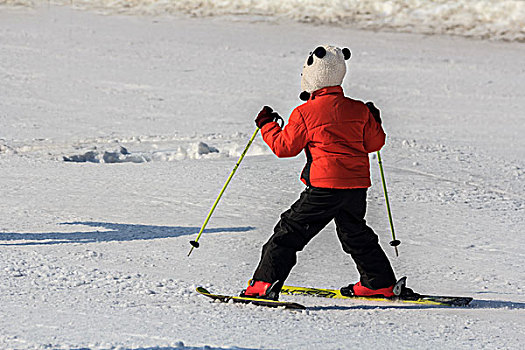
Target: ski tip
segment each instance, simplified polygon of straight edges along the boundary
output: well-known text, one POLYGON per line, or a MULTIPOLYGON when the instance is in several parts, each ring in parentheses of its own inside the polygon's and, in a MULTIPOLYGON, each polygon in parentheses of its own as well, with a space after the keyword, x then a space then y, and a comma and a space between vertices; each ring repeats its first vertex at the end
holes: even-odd
POLYGON ((196 288, 196 291, 202 294, 211 294, 208 290, 203 287, 200 286, 196 288))

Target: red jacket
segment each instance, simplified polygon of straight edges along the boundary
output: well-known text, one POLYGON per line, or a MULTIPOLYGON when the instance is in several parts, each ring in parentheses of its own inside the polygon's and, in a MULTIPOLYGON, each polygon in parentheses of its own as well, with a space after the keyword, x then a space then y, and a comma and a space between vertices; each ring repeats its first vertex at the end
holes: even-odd
POLYGON ((275 122, 267 123, 261 130, 264 140, 278 157, 292 157, 298 155, 304 148, 307 158, 307 163, 301 175, 301 180, 308 186, 323 188, 347 189, 354 188, 367 188, 371 186, 368 153, 380 150, 384 144, 386 136, 381 126, 373 117, 364 103, 345 97, 341 86, 332 86, 315 91, 307 102, 294 109, 284 130, 275 122))

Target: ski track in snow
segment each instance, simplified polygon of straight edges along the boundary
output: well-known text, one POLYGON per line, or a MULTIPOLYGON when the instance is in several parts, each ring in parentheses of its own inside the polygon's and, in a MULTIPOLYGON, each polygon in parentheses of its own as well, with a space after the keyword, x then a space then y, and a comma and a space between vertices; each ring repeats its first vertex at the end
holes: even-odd
MULTIPOLYGON (((0 296, 0 349, 343 349, 355 346, 379 349, 419 349, 520 348, 525 340, 524 241, 525 172, 523 130, 524 81, 523 45, 469 41, 465 39, 377 33, 293 24, 230 23, 218 20, 100 16, 51 6, 38 10, 7 10, 0 13, 0 76, 4 80, 0 87, 0 296), (377 233, 399 276, 407 274, 409 286, 423 293, 474 296, 469 308, 448 308, 286 297, 309 306, 304 312, 211 302, 194 291, 198 284, 220 293, 239 293, 254 270, 262 247, 279 215, 296 199, 303 187, 298 178, 305 157, 277 161, 258 136, 229 187, 202 237, 201 246, 188 258, 189 240, 194 239, 209 209, 253 131, 253 117, 264 103, 271 105, 284 116, 298 103, 299 73, 306 51, 326 40, 349 44, 354 52, 344 90, 361 99, 372 99, 381 107, 388 140, 382 153, 398 239, 402 241, 399 258, 394 257, 376 158, 371 154, 372 179, 367 220, 377 233)), ((353 263, 341 250, 331 223, 300 255, 287 284, 337 288, 358 278, 353 263)))

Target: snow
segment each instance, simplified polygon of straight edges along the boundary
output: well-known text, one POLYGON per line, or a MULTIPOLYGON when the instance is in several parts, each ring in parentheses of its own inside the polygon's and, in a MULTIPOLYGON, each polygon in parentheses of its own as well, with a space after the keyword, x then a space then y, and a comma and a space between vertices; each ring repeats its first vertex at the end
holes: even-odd
MULTIPOLYGON (((119 13, 149 15, 170 14, 177 15, 184 14, 196 17, 229 16, 244 16, 259 21, 275 22, 284 19, 317 24, 332 24, 378 30, 388 30, 417 33, 434 34, 438 33, 499 40, 516 41, 525 41, 525 2, 517 0, 393 0, 386 1, 372 0, 262 0, 255 1, 241 0, 206 0, 202 1, 186 0, 170 1, 158 0, 52 0, 47 3, 70 5, 80 9, 95 9, 105 14, 119 13)), ((39 2, 32 0, 3 0, 9 4, 32 6, 38 6, 39 2)))
POLYGON ((132 154, 125 147, 120 146, 118 150, 110 151, 106 150, 102 152, 98 150, 96 146, 93 149, 82 154, 78 154, 63 157, 64 161, 75 162, 112 163, 123 163, 127 162, 140 163, 152 161, 172 161, 185 159, 189 157, 191 159, 198 159, 203 156, 213 153, 220 153, 218 149, 214 147, 212 147, 201 141, 193 144, 187 150, 179 146, 176 151, 136 152, 132 154))
MULTIPOLYGON (((413 349, 520 348, 525 340, 524 242, 525 124, 524 44, 473 40, 457 37, 363 31, 350 28, 287 22, 197 18, 102 15, 49 5, 32 7, 2 7, 0 13, 0 262, 0 349, 81 349, 338 349, 360 347, 413 349), (382 153, 397 234, 401 242, 399 259, 388 245, 390 235, 376 159, 372 156, 373 187, 369 190, 368 222, 376 231, 399 276, 407 275, 409 286, 420 292, 471 296, 475 299, 469 308, 427 307, 286 297, 309 307, 303 312, 214 303, 194 292, 198 284, 220 293, 239 293, 255 269, 261 249, 280 213, 294 201, 303 187, 298 178, 305 157, 277 160, 258 136, 220 202, 200 242, 202 246, 187 257, 190 245, 221 188, 253 132, 255 115, 265 103, 286 117, 299 102, 301 64, 309 50, 324 43, 350 47, 353 53, 344 87, 347 94, 374 103, 381 108, 388 141, 382 153), (63 161, 73 157, 86 158, 86 162, 63 161)), ((300 255, 288 284, 338 288, 357 279, 357 271, 338 243, 331 224, 300 255)))

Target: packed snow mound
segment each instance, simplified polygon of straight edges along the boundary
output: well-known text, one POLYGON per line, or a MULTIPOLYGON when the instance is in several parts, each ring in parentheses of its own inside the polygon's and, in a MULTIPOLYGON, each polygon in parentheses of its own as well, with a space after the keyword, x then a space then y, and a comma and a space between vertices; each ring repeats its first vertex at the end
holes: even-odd
POLYGON ((117 150, 104 150, 100 151, 96 150, 91 150, 84 153, 68 156, 63 156, 63 160, 67 162, 72 162, 111 163, 141 163, 153 161, 171 161, 187 159, 198 159, 205 155, 215 153, 219 153, 218 149, 203 142, 201 142, 191 145, 189 149, 184 149, 180 145, 176 151, 147 152, 131 153, 126 148, 122 146, 117 150))
MULTIPOLYGON (((232 0, 217 1, 213 0, 194 1, 190 0, 169 1, 161 0, 66 0, 55 0, 51 3, 69 5, 76 8, 101 10, 106 13, 120 13, 145 15, 182 14, 200 17, 224 15, 233 15, 254 16, 256 20, 270 20, 285 18, 301 22, 324 24, 349 25, 360 28, 378 30, 390 30, 430 34, 448 34, 479 38, 514 41, 525 41, 525 2, 508 0, 437 0, 433 1, 419 0, 393 0, 387 1, 371 0, 367 1, 353 0, 265 0, 256 1, 232 0)), ((33 6, 35 1, 29 0, 8 1, 6 2, 33 6)))
MULTIPOLYGON (((186 160, 234 158, 239 158, 246 146, 249 135, 237 132, 230 135, 215 134, 186 136, 181 135, 165 136, 146 135, 142 136, 102 137, 73 141, 59 142, 48 139, 38 139, 17 141, 0 139, 0 155, 16 155, 21 157, 48 158, 67 162, 86 163, 104 163, 108 164, 121 163, 169 162, 186 160)), ((251 156, 266 155, 271 154, 270 149, 263 143, 262 139, 258 139, 253 142, 246 155, 251 156)))

